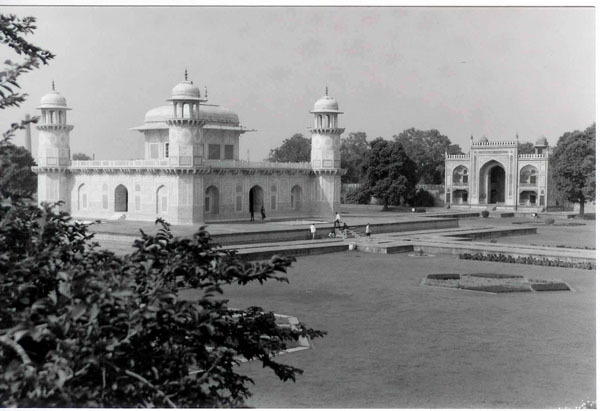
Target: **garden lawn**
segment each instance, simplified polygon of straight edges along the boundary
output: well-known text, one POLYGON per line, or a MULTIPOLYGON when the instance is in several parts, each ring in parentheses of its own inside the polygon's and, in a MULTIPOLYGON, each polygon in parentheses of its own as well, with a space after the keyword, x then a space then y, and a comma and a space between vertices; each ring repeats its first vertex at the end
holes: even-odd
MULTIPOLYGON (((308 325, 329 332, 325 338, 314 340, 312 349, 280 356, 279 360, 306 370, 295 382, 283 383, 257 362, 243 363, 241 371, 254 378, 253 395, 247 404, 256 407, 302 407, 489 408, 552 408, 577 406, 585 399, 595 400, 595 271, 458 260, 449 256, 438 256, 424 260, 401 254, 391 255, 345 252, 299 258, 289 273, 290 284, 278 283, 227 288, 226 293, 233 307, 260 306, 269 311, 295 316, 308 325), (576 292, 507 293, 499 295, 418 285, 428 273, 495 273, 518 274, 531 278, 565 280, 576 292)), ((194 292, 188 291, 185 296, 192 297, 194 292)))

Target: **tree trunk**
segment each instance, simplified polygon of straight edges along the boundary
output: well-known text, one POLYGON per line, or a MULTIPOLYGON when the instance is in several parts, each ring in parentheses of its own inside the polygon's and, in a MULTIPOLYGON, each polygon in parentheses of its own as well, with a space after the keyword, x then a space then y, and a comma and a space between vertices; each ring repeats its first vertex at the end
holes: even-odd
POLYGON ((584 217, 584 213, 585 199, 583 198, 579 200, 580 208, 579 212, 579 216, 582 218, 584 217))

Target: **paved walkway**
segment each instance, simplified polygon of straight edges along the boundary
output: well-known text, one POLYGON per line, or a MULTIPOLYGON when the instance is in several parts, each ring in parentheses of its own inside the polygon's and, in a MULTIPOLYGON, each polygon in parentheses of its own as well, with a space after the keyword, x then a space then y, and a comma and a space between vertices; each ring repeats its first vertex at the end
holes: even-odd
MULTIPOLYGON (((403 212, 369 213, 357 213, 349 212, 342 214, 342 220, 352 227, 351 234, 346 240, 339 235, 336 239, 302 240, 229 245, 224 248, 237 249, 241 255, 250 259, 266 259, 275 254, 286 255, 307 255, 341 251, 349 248, 353 242, 359 250, 374 252, 401 252, 412 251, 415 247, 432 252, 455 254, 464 252, 506 254, 517 256, 531 256, 541 258, 556 258, 573 261, 595 261, 595 250, 574 249, 562 247, 547 247, 519 244, 492 243, 476 240, 483 238, 492 238, 510 235, 533 234, 537 229, 534 220, 521 219, 523 224, 512 224, 516 219, 480 219, 460 220, 458 228, 429 229, 377 234, 375 229, 369 241, 364 235, 364 227, 367 223, 380 224, 404 222, 427 221, 444 215, 444 210, 434 213, 420 213, 416 214, 403 212)), ((138 236, 140 229, 149 233, 157 232, 158 226, 149 222, 117 221, 107 221, 91 227, 92 231, 99 233, 101 245, 121 254, 131 252, 132 239, 138 236), (112 234, 116 239, 109 239, 112 234)), ((313 222, 318 228, 332 226, 332 222, 312 218, 282 221, 224 222, 206 224, 207 229, 212 235, 224 234, 274 232, 297 229, 308 229, 313 222)), ((191 236, 199 228, 194 226, 171 226, 174 234, 180 236, 191 236)), ((447 214, 456 214, 456 210, 448 210, 447 214)))

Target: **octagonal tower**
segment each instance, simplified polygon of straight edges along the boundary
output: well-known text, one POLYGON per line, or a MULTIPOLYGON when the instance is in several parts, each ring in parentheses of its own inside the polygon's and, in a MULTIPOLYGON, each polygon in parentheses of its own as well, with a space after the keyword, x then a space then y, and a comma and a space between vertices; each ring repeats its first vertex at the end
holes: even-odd
POLYGON ((330 216, 339 211, 341 187, 341 177, 340 138, 345 128, 338 128, 338 115, 344 113, 339 108, 338 102, 328 94, 328 89, 326 86, 325 95, 315 102, 312 112, 314 116, 314 123, 310 131, 312 135, 311 144, 311 162, 313 171, 316 175, 313 213, 317 215, 330 216))
POLYGON ((38 141, 38 155, 37 159, 38 169, 38 203, 64 201, 61 208, 66 211, 70 211, 69 190, 69 184, 67 176, 67 170, 71 163, 70 158, 70 138, 69 134, 73 127, 67 124, 67 111, 71 109, 67 107, 66 99, 55 90, 54 82, 52 82, 52 91, 42 97, 40 106, 38 108, 41 112, 41 119, 36 128, 39 130, 38 141))

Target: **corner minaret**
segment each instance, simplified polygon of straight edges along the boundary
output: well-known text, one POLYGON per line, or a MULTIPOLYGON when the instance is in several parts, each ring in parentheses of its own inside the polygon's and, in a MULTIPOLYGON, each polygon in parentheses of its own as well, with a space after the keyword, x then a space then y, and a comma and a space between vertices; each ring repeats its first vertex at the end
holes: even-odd
POLYGON ((71 163, 70 158, 70 138, 69 134, 73 127, 67 124, 67 111, 71 109, 67 107, 66 99, 55 90, 54 82, 52 82, 52 91, 42 97, 40 106, 38 108, 41 112, 41 118, 37 127, 39 131, 38 144, 37 170, 38 174, 38 203, 64 201, 63 210, 69 211, 69 190, 66 172, 71 163))
POLYGON ((310 130, 312 135, 311 146, 311 163, 313 171, 317 176, 316 182, 317 186, 315 200, 316 208, 313 212, 319 215, 329 216, 339 210, 341 186, 341 177, 340 138, 345 128, 338 128, 338 115, 344 113, 339 110, 338 102, 330 96, 326 87, 324 96, 317 100, 311 112, 314 116, 314 125, 310 130))
POLYGON ((171 165, 189 167, 195 164, 200 164, 204 156, 203 149, 201 142, 201 129, 204 121, 200 119, 200 103, 207 102, 206 98, 202 98, 200 90, 193 82, 188 80, 187 69, 185 72, 185 80, 176 85, 172 91, 172 97, 166 101, 172 101, 173 109, 173 118, 166 121, 169 128, 169 160, 171 165))

